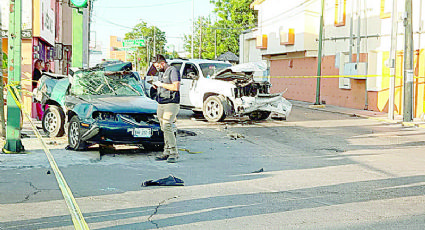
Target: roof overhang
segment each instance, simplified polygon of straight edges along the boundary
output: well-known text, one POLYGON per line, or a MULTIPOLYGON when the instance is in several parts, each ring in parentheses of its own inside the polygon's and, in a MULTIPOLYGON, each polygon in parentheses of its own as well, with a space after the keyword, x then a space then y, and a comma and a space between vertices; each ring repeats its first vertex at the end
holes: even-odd
POLYGON ((253 9, 255 9, 253 8, 257 5, 259 5, 265 1, 266 0, 255 0, 252 4, 251 2, 250 8, 253 9))

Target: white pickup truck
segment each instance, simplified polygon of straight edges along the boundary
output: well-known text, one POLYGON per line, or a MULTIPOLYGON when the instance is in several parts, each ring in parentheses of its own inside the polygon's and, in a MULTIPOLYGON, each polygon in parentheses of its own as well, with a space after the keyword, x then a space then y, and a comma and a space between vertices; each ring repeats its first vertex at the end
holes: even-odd
MULTIPOLYGON (((191 109, 195 112, 202 112, 206 120, 215 122, 223 120, 227 116, 239 116, 248 115, 251 120, 263 120, 268 118, 272 112, 274 116, 284 119, 290 114, 293 105, 283 97, 283 93, 269 94, 271 85, 268 81, 254 81, 253 72, 264 71, 265 67, 254 63, 250 63, 233 66, 229 63, 218 61, 198 59, 174 59, 168 60, 168 64, 175 67, 180 71, 181 77, 180 95, 182 108, 187 108, 191 109)), ((155 75, 154 71, 149 71, 148 75, 155 75)))

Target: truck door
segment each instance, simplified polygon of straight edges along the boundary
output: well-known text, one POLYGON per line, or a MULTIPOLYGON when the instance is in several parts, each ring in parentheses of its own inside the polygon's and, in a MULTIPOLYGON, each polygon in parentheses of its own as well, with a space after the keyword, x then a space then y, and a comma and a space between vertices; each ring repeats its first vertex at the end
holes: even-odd
POLYGON ((199 76, 199 72, 195 65, 192 63, 186 63, 183 70, 182 75, 180 87, 181 105, 189 106, 193 106, 190 100, 190 96, 189 93, 194 80, 198 78, 199 76))

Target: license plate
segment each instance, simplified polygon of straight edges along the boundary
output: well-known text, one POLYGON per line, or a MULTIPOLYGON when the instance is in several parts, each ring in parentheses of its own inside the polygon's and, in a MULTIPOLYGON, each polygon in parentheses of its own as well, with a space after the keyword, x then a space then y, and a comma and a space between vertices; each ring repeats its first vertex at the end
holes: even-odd
POLYGON ((152 136, 152 132, 151 128, 134 128, 133 132, 133 136, 136 137, 142 137, 147 138, 145 137, 150 137, 152 136))

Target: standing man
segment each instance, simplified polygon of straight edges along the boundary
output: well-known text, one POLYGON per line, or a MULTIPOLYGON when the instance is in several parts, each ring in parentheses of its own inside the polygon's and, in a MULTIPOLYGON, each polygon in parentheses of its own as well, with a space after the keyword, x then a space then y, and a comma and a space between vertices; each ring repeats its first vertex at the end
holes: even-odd
POLYGON ((160 77, 158 81, 153 83, 154 86, 157 90, 157 95, 156 99, 158 103, 157 115, 160 122, 161 128, 164 133, 164 141, 165 143, 164 150, 161 156, 156 157, 156 160, 167 160, 168 163, 175 163, 179 156, 178 150, 176 142, 175 125, 176 117, 179 111, 180 105, 180 93, 179 91, 181 78, 178 70, 173 66, 168 65, 164 56, 159 54, 157 54, 152 61, 154 66, 159 72, 163 72, 162 76, 160 77))

